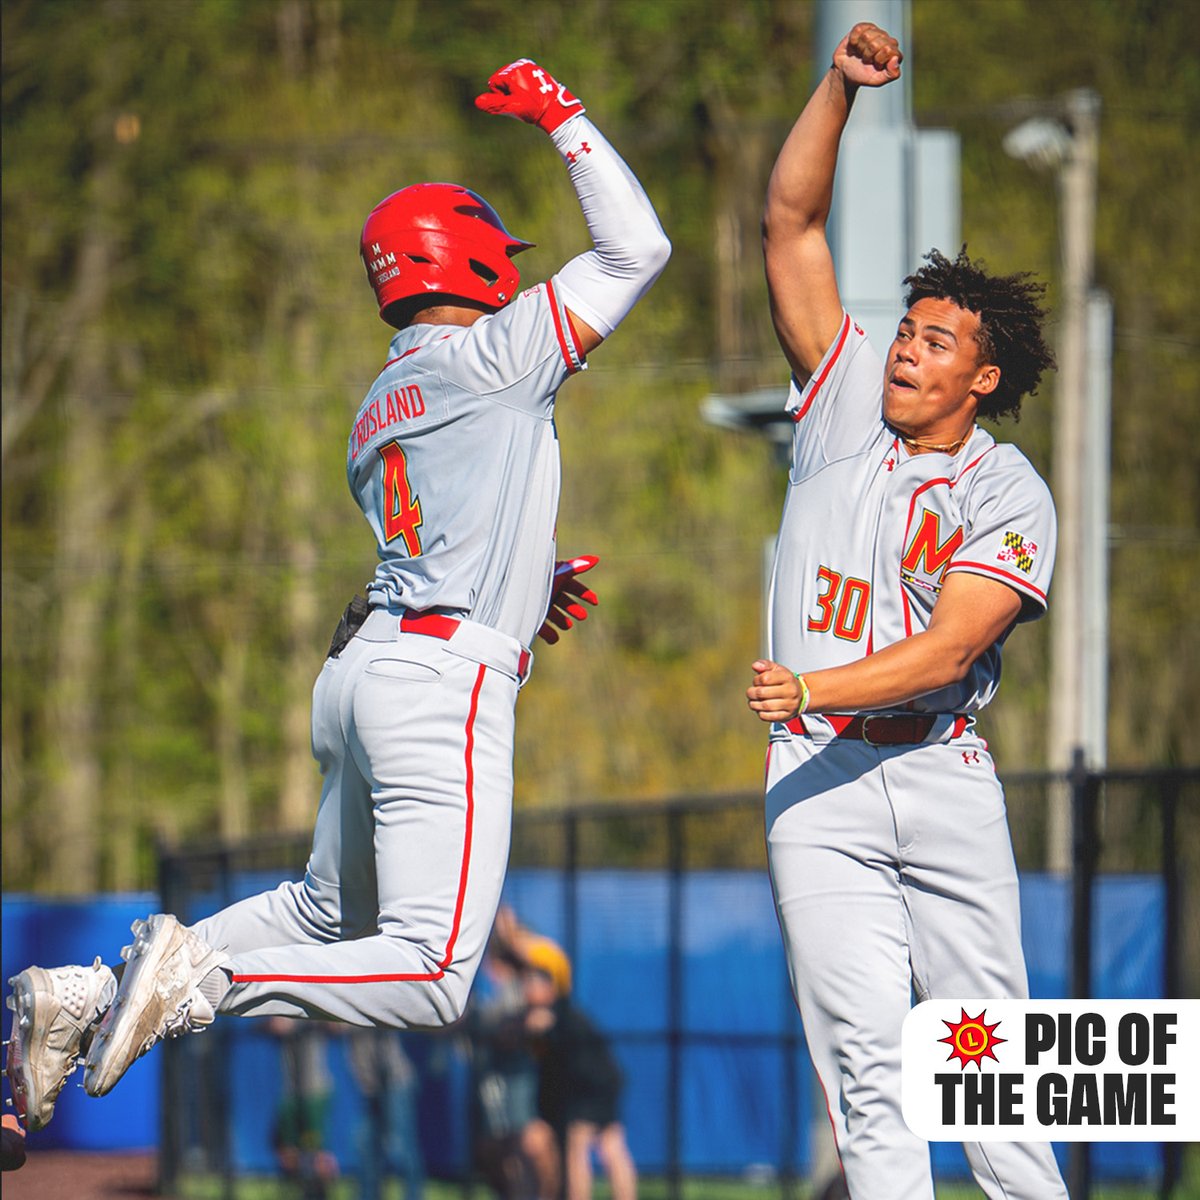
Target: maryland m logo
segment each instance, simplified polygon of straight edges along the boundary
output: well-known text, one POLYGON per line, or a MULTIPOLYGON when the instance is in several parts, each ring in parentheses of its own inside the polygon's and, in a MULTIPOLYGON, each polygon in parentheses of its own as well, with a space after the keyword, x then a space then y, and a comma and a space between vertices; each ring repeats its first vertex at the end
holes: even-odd
POLYGON ((907 576, 922 574, 940 581, 952 558, 962 544, 964 536, 962 527, 958 525, 945 541, 940 540, 940 518, 938 514, 923 508, 921 521, 905 552, 901 565, 903 573, 907 576))

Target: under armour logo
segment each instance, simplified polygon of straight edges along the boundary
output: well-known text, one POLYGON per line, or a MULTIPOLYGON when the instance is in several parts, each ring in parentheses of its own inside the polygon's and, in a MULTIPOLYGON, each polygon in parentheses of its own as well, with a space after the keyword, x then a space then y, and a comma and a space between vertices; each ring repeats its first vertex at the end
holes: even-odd
POLYGON ((555 86, 554 82, 548 79, 545 73, 542 69, 538 68, 531 72, 534 78, 540 80, 539 91, 544 94, 554 91, 555 86))
POLYGON ((979 764, 981 761, 978 750, 967 751, 965 750, 961 752, 963 760, 966 765, 979 764))
POLYGON ((581 145, 578 151, 569 151, 566 156, 568 163, 573 165, 577 160, 578 153, 584 153, 589 154, 593 151, 585 140, 581 145))

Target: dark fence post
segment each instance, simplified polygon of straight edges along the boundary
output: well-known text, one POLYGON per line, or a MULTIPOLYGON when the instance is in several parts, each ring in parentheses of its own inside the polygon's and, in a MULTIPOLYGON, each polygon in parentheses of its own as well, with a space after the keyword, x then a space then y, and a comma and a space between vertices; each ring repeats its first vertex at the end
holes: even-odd
POLYGON ((564 835, 564 870, 565 878, 564 901, 565 948, 569 961, 574 965, 578 960, 578 885, 579 863, 579 819, 577 814, 571 812, 566 815, 564 835))
MULTIPOLYGON (((785 989, 786 1001, 782 1042, 784 1053, 783 1073, 784 1111, 782 1122, 783 1141, 780 1158, 780 1200, 797 1200, 797 1141, 809 1131, 802 1131, 800 1125, 800 1084, 797 1058, 801 1040, 800 1022, 797 1007, 789 989, 785 989)), ((809 1176, 815 1179, 817 1163, 813 1160, 809 1165, 809 1176)))
MULTIPOLYGON (((219 1140, 218 1152, 222 1163, 224 1200, 236 1200, 236 1174, 233 1152, 232 1122, 233 1114, 231 1074, 227 1071, 217 1070, 217 1086, 212 1090, 224 1119, 219 1121, 217 1129, 219 1140)), ((222 907, 233 904, 234 878, 233 865, 234 851, 227 845, 220 851, 218 877, 222 907)), ((211 1073, 216 1063, 228 1060, 231 1032, 224 1023, 216 1022, 211 1032, 218 1035, 205 1046, 208 1069, 211 1073)))
POLYGON ((669 870, 668 917, 668 1131, 668 1194, 671 1200, 680 1200, 682 1179, 681 1160, 681 1110, 683 1014, 683 973, 682 966, 683 920, 682 890, 685 854, 682 810, 672 807, 666 814, 667 821, 669 870))
MULTIPOLYGON (((1172 1000, 1182 998, 1181 884, 1177 832, 1177 812, 1181 780, 1177 774, 1170 774, 1163 777, 1160 787, 1162 845, 1161 850, 1161 866, 1164 896, 1164 998, 1172 1000)), ((1160 1200, 1169 1200, 1182 1178, 1183 1143, 1175 1141, 1163 1143, 1163 1171, 1160 1192, 1160 1200)))
MULTIPOLYGON (((1092 993, 1092 923, 1094 878, 1098 855, 1097 805, 1101 776, 1086 769, 1082 748, 1075 748, 1069 777, 1072 805, 1072 888, 1071 979, 1073 995, 1080 999, 1090 998, 1092 993)), ((1084 1142, 1072 1142, 1068 1154, 1068 1187, 1072 1200, 1088 1200, 1091 1195, 1090 1145, 1084 1142)))
MULTIPOLYGON (((174 1194, 178 1180, 181 1159, 180 1132, 182 1110, 178 1102, 180 1091, 180 1041, 169 1041, 163 1046, 159 1091, 159 1136, 157 1193, 167 1197, 174 1194)), ((175 892, 177 877, 181 866, 161 843, 157 849, 159 898, 164 911, 177 911, 175 892)))

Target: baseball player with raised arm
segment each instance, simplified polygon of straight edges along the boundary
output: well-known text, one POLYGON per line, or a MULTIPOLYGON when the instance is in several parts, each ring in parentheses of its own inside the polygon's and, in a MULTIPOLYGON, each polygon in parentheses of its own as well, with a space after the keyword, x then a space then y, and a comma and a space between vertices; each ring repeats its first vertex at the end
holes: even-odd
MULTIPOLYGON (((841 304, 825 230, 841 136, 858 88, 886 85, 901 75, 898 42, 872 24, 859 24, 846 36, 783 147, 768 184, 764 220, 765 263, 774 325, 794 377, 787 405, 794 422, 791 466, 771 589, 769 658, 754 662, 748 705, 770 727, 765 812, 771 878, 795 996, 827 1103, 851 1200, 932 1200, 929 1148, 907 1128, 901 1113, 901 1026, 914 997, 1027 997, 1016 875, 1001 786, 974 717, 997 690, 1003 644, 1016 625, 1044 613, 1055 548, 1055 516, 1049 491, 1022 454, 977 427, 976 417, 1013 414, 1053 361, 1040 333, 1042 288, 1024 276, 992 277, 962 251, 954 262, 934 251, 908 280, 907 308, 883 363, 841 304)), ((974 1176, 988 1198, 1043 1200, 1066 1196, 1049 1144, 990 1143, 965 1147, 974 1176)))
POLYGON ((480 196, 459 185, 432 183, 406 187, 377 204, 363 227, 361 252, 382 318, 396 329, 384 365, 352 423, 347 450, 348 483, 376 539, 379 561, 365 604, 349 608, 313 692, 312 741, 324 782, 305 879, 242 901, 187 929, 168 913, 137 922, 119 982, 106 966, 29 969, 12 979, 15 1016, 9 1075, 32 1130, 46 1125, 64 1081, 85 1054, 84 1089, 97 1097, 110 1091, 132 1062, 164 1037, 199 1030, 220 1014, 331 1019, 364 1026, 437 1027, 461 1016, 493 922, 507 865, 513 785, 514 707, 539 626, 551 642, 596 599, 576 578, 596 560, 554 561, 560 466, 554 419, 556 392, 645 294, 666 264, 671 248, 642 187, 572 94, 534 62, 520 59, 493 75, 477 107, 536 125, 550 136, 576 189, 594 246, 542 283, 521 292, 513 256, 527 248, 480 196))

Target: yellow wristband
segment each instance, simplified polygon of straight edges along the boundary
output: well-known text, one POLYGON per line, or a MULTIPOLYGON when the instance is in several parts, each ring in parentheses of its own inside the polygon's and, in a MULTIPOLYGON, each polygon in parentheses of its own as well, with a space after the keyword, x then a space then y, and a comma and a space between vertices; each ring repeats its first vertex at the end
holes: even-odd
POLYGON ((795 677, 799 685, 801 694, 797 714, 803 714, 807 710, 810 700, 810 693, 809 688, 803 676, 799 673, 795 673, 795 677))

